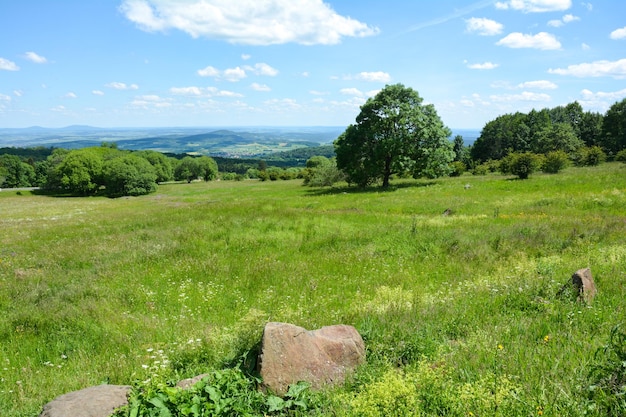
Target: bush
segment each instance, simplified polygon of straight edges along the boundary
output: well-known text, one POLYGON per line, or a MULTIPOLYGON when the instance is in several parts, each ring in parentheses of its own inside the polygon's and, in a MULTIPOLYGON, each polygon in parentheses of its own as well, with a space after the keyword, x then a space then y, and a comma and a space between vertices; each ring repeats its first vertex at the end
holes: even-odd
POLYGON ((522 153, 510 153, 503 161, 501 168, 502 173, 511 173, 521 179, 526 179, 542 165, 542 159, 539 155, 529 152, 522 153))
POLYGON ((455 161, 451 163, 452 171, 450 174, 451 177, 457 177, 462 175, 466 170, 466 166, 463 162, 459 161, 455 161))
POLYGON ((541 168, 543 172, 548 173, 557 173, 568 166, 570 161, 567 153, 561 150, 558 150, 547 153, 544 160, 541 168))
POLYGON ((616 154, 615 159, 617 161, 626 163, 626 149, 624 149, 622 150, 616 154))
POLYGON ((602 149, 596 145, 592 147, 588 147, 580 148, 575 157, 575 162, 577 166, 596 166, 606 161, 606 155, 602 149))

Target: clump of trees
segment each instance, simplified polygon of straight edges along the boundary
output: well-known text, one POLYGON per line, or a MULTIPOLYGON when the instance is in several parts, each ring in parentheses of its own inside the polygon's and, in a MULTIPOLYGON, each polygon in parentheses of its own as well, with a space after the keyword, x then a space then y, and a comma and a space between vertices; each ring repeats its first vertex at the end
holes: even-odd
POLYGON ((39 187, 52 191, 77 195, 107 195, 112 197, 145 195, 156 191, 158 183, 174 180, 187 181, 198 179, 209 181, 215 179, 218 174, 218 167, 214 160, 208 156, 194 157, 189 156, 178 159, 166 156, 159 152, 147 150, 135 152, 118 150, 115 144, 104 144, 99 147, 90 147, 73 150, 57 148, 43 161, 26 161, 16 155, 6 154, 0 156, 0 186, 9 187, 39 187))

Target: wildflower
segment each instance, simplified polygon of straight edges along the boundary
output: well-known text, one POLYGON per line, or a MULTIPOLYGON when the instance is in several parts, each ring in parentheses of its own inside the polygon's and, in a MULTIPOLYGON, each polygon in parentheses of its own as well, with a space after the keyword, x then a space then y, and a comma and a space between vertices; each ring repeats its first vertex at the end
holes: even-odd
POLYGON ((503 346, 502 344, 498 344, 497 347, 498 350, 503 350, 503 346))
POLYGON ((544 343, 548 343, 550 340, 550 335, 546 335, 543 339, 544 343))

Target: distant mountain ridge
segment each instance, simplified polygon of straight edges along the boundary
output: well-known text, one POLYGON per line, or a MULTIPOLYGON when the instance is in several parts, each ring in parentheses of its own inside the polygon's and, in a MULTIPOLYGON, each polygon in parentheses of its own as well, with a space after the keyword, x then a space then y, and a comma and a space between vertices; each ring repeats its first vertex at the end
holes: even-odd
MULTIPOLYGON (((261 157, 274 153, 295 150, 299 148, 329 145, 346 129, 342 126, 314 127, 241 127, 189 128, 185 127, 153 128, 103 128, 84 125, 72 125, 60 128, 48 128, 37 126, 25 128, 0 128, 0 147, 56 147, 74 149, 99 145, 104 142, 116 144, 119 149, 138 150, 148 149, 166 153, 185 153, 238 158, 261 157)), ((470 129, 454 129, 451 139, 458 134, 463 136, 466 144, 473 143, 479 135, 479 131, 470 129)))

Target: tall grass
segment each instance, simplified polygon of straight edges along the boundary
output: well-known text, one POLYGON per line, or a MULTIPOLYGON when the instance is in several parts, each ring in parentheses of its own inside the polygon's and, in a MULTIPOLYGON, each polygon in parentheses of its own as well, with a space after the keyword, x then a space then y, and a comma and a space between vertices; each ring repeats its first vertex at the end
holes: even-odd
POLYGON ((593 354, 608 341, 612 327, 626 320, 626 165, 606 164, 597 167, 568 169, 557 175, 536 175, 525 181, 496 176, 450 178, 430 181, 396 181, 391 190, 308 189, 296 181, 265 182, 245 181, 162 185, 155 195, 133 198, 59 198, 2 190, 0 199, 0 415, 11 417, 36 416, 44 403, 61 394, 100 383, 123 384, 149 380, 156 373, 175 380, 222 367, 252 348, 258 341, 265 321, 287 321, 310 329, 341 322, 356 326, 366 340, 369 361, 345 389, 328 393, 327 413, 358 413, 363 404, 375 404, 378 397, 393 397, 395 383, 411 387, 421 411, 428 415, 489 412, 505 415, 601 415, 598 407, 584 396, 589 370, 599 358, 593 354), (556 295, 575 270, 591 266, 600 293, 589 307, 556 295), (443 387, 438 394, 423 388, 428 384, 443 387))

